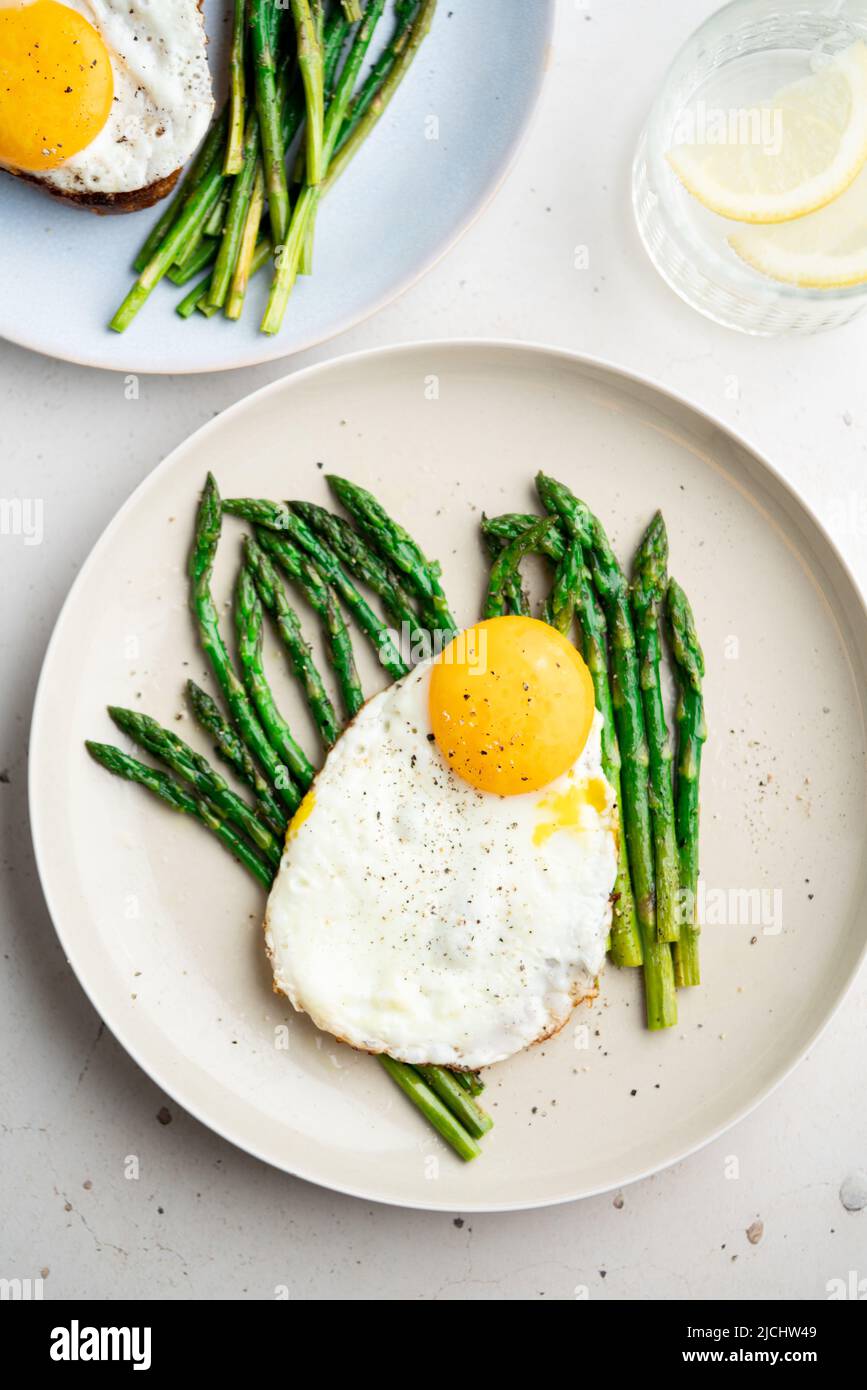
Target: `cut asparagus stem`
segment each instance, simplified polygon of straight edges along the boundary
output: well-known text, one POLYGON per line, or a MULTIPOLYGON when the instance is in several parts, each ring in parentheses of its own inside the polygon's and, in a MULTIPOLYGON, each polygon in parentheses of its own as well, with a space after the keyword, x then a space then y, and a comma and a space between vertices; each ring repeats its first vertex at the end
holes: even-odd
POLYGON ((216 551, 220 536, 222 511, 219 492, 212 474, 208 474, 197 514, 194 543, 190 558, 191 604, 201 643, 239 732, 248 748, 259 761, 279 799, 293 812, 300 802, 300 796, 286 766, 272 747, 248 697, 242 682, 235 672, 220 632, 218 616, 210 589, 210 583, 216 551))
POLYGON ((307 790, 313 779, 314 770, 308 758, 295 739, 287 723, 278 708, 264 670, 263 659, 263 610, 251 575, 243 565, 236 581, 234 611, 239 657, 243 682, 271 745, 303 791, 307 790))
POLYGON ((226 765, 232 768, 243 782, 254 791, 260 817, 281 840, 285 833, 287 818, 286 810, 279 804, 240 737, 223 716, 215 701, 190 679, 187 684, 187 696, 194 716, 200 725, 214 740, 214 751, 226 765))
POLYGON ((611 651, 612 678, 611 689, 615 723, 622 762, 623 820, 637 913, 642 937, 647 1025, 655 1030, 676 1024, 676 995, 670 946, 656 942, 653 850, 650 817, 648 775, 649 760, 640 691, 638 666, 626 580, 599 520, 563 485, 540 473, 536 484, 545 508, 558 514, 567 534, 584 544, 596 589, 606 615, 611 651))
POLYGON ((377 95, 385 79, 391 71, 397 58, 407 43, 411 33, 411 27, 418 5, 418 0, 398 0, 395 9, 395 28, 386 47, 371 69, 360 89, 351 102, 336 147, 336 152, 341 149, 355 129, 377 95))
POLYGON ((671 770, 672 752, 665 715, 660 678, 661 653, 659 627, 661 608, 667 585, 668 540, 662 515, 657 512, 647 529, 634 558, 631 595, 638 655, 640 686, 648 741, 650 798, 655 867, 656 903, 656 940, 674 942, 679 938, 679 911, 678 906, 679 870, 674 818, 674 801, 671 770))
POLYGON ((265 188, 264 174, 260 162, 256 171, 252 192, 247 210, 230 290, 225 306, 225 316, 234 321, 240 318, 249 281, 255 262, 259 231, 263 215, 265 188))
POLYGON ((679 855, 681 894, 681 938, 674 948, 675 972, 678 985, 697 986, 700 982, 699 945, 700 926, 697 915, 697 898, 699 867, 699 784, 702 748, 707 736, 704 714, 702 687, 704 660, 689 602, 680 586, 672 579, 667 587, 666 610, 674 667, 679 693, 677 713, 678 737, 676 776, 676 831, 679 855))
MULTIPOLYGON (((203 229, 204 235, 211 237, 219 237, 222 232, 229 200, 231 186, 227 179, 224 183, 220 199, 209 216, 203 229)), ((189 260, 189 253, 184 254, 184 265, 189 260)))
POLYGON ((364 113, 354 124, 348 137, 332 156, 324 183, 323 192, 327 191, 339 177, 384 113, 396 93, 415 57, 419 47, 429 31, 436 7, 436 0, 423 0, 410 26, 407 37, 390 68, 364 113))
POLYGON ((424 1115, 427 1120, 466 1162, 479 1156, 482 1151, 479 1144, 426 1083, 416 1070, 383 1054, 378 1054, 378 1060, 391 1077, 424 1115))
POLYGON ((212 125, 179 190, 167 205, 133 262, 133 266, 137 273, 142 272, 162 245, 166 237, 203 178, 221 160, 228 124, 228 109, 224 108, 219 118, 212 125))
MULTIPOLYGON (((308 184, 314 186, 320 182, 324 174, 324 58, 321 38, 308 0, 291 0, 291 8, 296 30, 298 61, 304 87, 306 111, 306 175, 308 184)), ((274 234, 275 245, 284 241, 286 229, 285 225, 280 235, 274 234)))
POLYGON ((381 598, 388 616, 401 632, 405 632, 411 644, 424 646, 427 639, 426 629, 420 627, 409 598, 399 582, 351 525, 342 518, 336 516, 323 507, 308 502, 292 502, 291 507, 316 533, 337 559, 352 574, 366 584, 381 598))
POLYGON ((195 286, 188 293, 177 305, 175 311, 182 318, 189 319, 197 309, 206 304, 206 298, 209 290, 211 277, 210 273, 195 286))
POLYGON ((195 188, 176 221, 159 248, 148 262, 112 319, 108 327, 119 334, 127 329, 156 286, 172 266, 188 238, 193 236, 204 223, 221 194, 223 175, 220 166, 215 166, 209 171, 195 188))
MULTIPOLYGON (((356 31, 347 59, 335 85, 333 95, 325 115, 323 135, 323 155, 322 178, 327 169, 345 120, 360 71, 375 31, 383 12, 385 0, 367 0, 362 22, 356 31)), ((308 274, 312 272, 312 251, 318 203, 317 195, 306 219, 298 270, 308 274)), ((314 182, 308 178, 308 186, 314 182)))
POLYGON ((146 715, 132 710, 110 706, 107 711, 115 724, 140 746, 165 763, 169 770, 192 785, 197 795, 212 805, 215 814, 232 823, 247 836, 265 860, 275 868, 280 864, 281 844, 246 803, 230 789, 224 778, 213 769, 204 757, 171 732, 146 715))
POLYGON ((173 809, 197 820, 216 835, 230 852, 266 889, 270 888, 272 877, 271 869, 254 851, 237 831, 217 814, 207 802, 190 794, 171 777, 142 763, 110 745, 87 741, 85 746, 92 757, 111 773, 144 787, 173 809))
POLYGON ((425 609, 425 619, 430 627, 445 634, 455 632, 457 627, 450 613, 440 579, 439 564, 428 560, 410 534, 390 516, 370 492, 337 475, 327 475, 327 482, 338 499, 350 514, 371 546, 383 559, 406 577, 407 584, 421 599, 425 609))
POLYGON ((361 5, 358 0, 341 0, 342 8, 347 20, 350 24, 360 22, 362 15, 361 5))
MULTIPOLYGON (((296 542, 311 556, 324 579, 333 586, 372 644, 382 665, 395 680, 407 674, 407 669, 393 643, 386 627, 373 611, 339 564, 307 524, 286 505, 263 499, 226 499, 223 505, 225 511, 296 542)), ((272 545, 268 552, 280 563, 280 557, 272 545)))
POLYGON ((289 223, 290 208, 281 117, 281 101, 277 87, 277 77, 272 42, 271 26, 275 17, 270 0, 250 0, 249 13, 249 24, 256 92, 256 109, 260 131, 263 165, 268 196, 272 238, 276 246, 283 242, 289 223))
MULTIPOLYGON (((203 310, 208 316, 218 311, 205 303, 210 283, 210 276, 206 276, 176 307, 176 312, 183 318, 190 318, 197 308, 203 310)), ((257 243, 250 267, 250 275, 254 274, 271 259, 272 249, 270 240, 262 237, 257 243)))
POLYGON ((254 111, 248 118, 243 148, 242 169, 234 179, 223 234, 212 277, 207 301, 218 308, 224 305, 237 261, 242 237, 259 165, 260 121, 254 111))
POLYGON ((203 238, 192 257, 184 260, 183 268, 177 266, 172 268, 167 274, 167 278, 175 285, 179 287, 187 283, 204 269, 211 265, 216 258, 217 252, 217 241, 212 238, 203 238))
POLYGON ((273 617, 282 642, 287 652, 293 672, 300 685, 326 749, 332 747, 339 734, 339 724, 333 707, 303 634, 299 619, 287 598, 281 580, 267 554, 253 538, 247 537, 245 541, 245 564, 262 604, 273 617))
POLYGON ((245 84, 245 56, 246 0, 235 0, 234 7, 232 41, 230 57, 230 101, 229 132, 223 167, 223 172, 227 175, 239 174, 244 161, 243 147, 244 139, 245 84))
MULTIPOLYGON (((350 52, 337 83, 333 99, 325 116, 319 162, 315 177, 311 172, 311 154, 308 142, 306 184, 297 202, 289 231, 279 257, 266 311, 261 324, 262 330, 269 333, 277 332, 281 326, 304 248, 308 247, 319 198, 319 186, 327 168, 351 99, 352 89, 377 22, 382 13, 384 0, 369 0, 363 21, 356 33, 350 52)), ((300 0, 292 0, 293 6, 300 0)), ((308 110, 308 133, 310 123, 308 110)))
POLYGON ((493 1122, 490 1116, 480 1108, 461 1084, 454 1073, 442 1067, 422 1065, 415 1068, 474 1139, 480 1139, 492 1128, 493 1122))

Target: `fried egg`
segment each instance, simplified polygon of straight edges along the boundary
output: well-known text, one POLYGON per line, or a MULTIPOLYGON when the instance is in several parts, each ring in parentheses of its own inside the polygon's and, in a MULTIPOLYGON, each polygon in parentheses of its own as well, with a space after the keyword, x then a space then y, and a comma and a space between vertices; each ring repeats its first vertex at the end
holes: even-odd
POLYGON ((12 4, 0 2, 0 166, 34 179, 67 196, 105 200, 162 183, 184 164, 207 130, 213 107, 203 22, 196 0, 168 4, 150 0, 33 0, 12 4))
POLYGON ((365 705, 331 752, 290 825, 280 868, 270 895, 264 930, 276 988, 320 1027, 358 1049, 389 1054, 402 1061, 475 1068, 499 1061, 562 1028, 577 1002, 596 993, 596 978, 604 961, 617 859, 618 816, 614 792, 601 770, 602 717, 594 708, 592 681, 578 651, 553 628, 529 618, 504 617, 481 623, 365 705))

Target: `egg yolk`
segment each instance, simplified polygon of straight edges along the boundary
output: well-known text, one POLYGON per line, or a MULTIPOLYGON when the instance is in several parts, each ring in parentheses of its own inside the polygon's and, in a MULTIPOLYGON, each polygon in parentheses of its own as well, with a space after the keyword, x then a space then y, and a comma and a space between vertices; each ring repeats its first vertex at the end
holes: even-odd
POLYGON ((0 6, 0 162, 32 173, 57 167, 91 143, 106 123, 113 100, 113 74, 108 50, 98 32, 81 14, 54 0, 35 0, 24 5, 0 6))
POLYGON ((506 796, 529 792, 544 787, 571 767, 584 749, 594 718, 594 693, 589 670, 575 647, 555 629, 538 620, 517 616, 488 619, 459 634, 437 659, 431 670, 429 705, 432 728, 438 746, 454 772, 479 790, 506 796))

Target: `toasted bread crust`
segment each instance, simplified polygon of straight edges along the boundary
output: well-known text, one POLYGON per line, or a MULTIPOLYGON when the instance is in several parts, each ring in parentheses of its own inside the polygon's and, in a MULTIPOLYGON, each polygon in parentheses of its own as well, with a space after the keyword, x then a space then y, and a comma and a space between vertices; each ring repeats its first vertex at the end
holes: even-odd
POLYGON ((90 191, 73 191, 57 188, 35 174, 19 171, 7 170, 11 175, 22 179, 44 190, 56 198, 102 215, 127 213, 141 210, 152 206, 171 192, 178 180, 181 171, 179 167, 169 175, 142 188, 126 192, 107 193, 90 191))

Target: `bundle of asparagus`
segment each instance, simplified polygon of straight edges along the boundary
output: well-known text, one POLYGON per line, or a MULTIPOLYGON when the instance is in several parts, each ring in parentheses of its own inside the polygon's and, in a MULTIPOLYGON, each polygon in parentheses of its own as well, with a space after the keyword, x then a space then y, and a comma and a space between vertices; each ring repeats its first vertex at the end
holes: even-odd
POLYGON ((611 938, 611 957, 619 966, 644 966, 647 1026, 655 1031, 677 1023, 676 987, 700 984, 696 906, 699 816, 698 787, 702 745, 706 737, 702 695, 703 659, 690 606, 682 589, 667 575, 668 541, 662 514, 656 513, 635 552, 632 582, 627 581, 599 519, 562 484, 540 472, 535 484, 546 515, 509 514, 482 520, 482 531, 493 557, 487 612, 519 611, 513 595, 521 595, 520 564, 526 554, 543 554, 554 566, 553 586, 543 616, 565 633, 577 616, 582 651, 593 679, 597 707, 604 717, 603 766, 620 804, 622 825, 611 938), (680 693, 677 714, 679 741, 675 788, 672 777, 672 753, 662 698, 660 625, 664 609, 670 636, 673 666, 680 693))
MULTIPOLYGON (((350 578, 350 572, 377 591, 390 614, 410 618, 417 629, 421 622, 402 584, 421 594, 454 629, 435 566, 426 560, 413 540, 364 492, 334 478, 350 506, 367 507, 367 540, 348 523, 320 508, 250 499, 221 500, 215 479, 209 475, 200 500, 190 561, 191 605, 199 637, 230 717, 228 721, 212 698, 191 681, 187 688, 189 705, 198 723, 214 741, 214 752, 254 794, 252 803, 235 793, 207 759, 145 714, 110 706, 111 718, 134 742, 170 769, 157 770, 111 745, 87 742, 89 754, 110 772, 144 787, 173 809, 194 818, 212 832, 264 889, 269 890, 279 864, 286 827, 312 780, 315 771, 278 707, 261 658, 265 613, 272 617, 291 669, 309 707, 325 754, 337 739, 342 727, 283 581, 294 584, 320 619, 347 720, 353 718, 364 699, 341 602, 370 642, 394 680, 408 671, 384 624, 350 578), (252 523, 254 531, 244 539, 243 562, 234 588, 237 670, 222 634, 210 585, 225 511, 252 523)), ((380 1055, 381 1066, 464 1161, 475 1158, 493 1120, 476 1102, 484 1087, 478 1075, 434 1066, 414 1067, 380 1055)))
MULTIPOLYGON (((373 647, 392 680, 406 675, 407 666, 355 579, 377 594, 386 615, 415 633, 456 631, 437 566, 367 490, 336 476, 327 480, 350 520, 313 504, 248 498, 222 500, 211 475, 201 495, 190 562, 191 605, 199 637, 230 717, 192 681, 186 689, 191 710, 221 759, 254 795, 251 802, 236 794, 204 757, 146 715, 110 706, 109 715, 130 738, 169 768, 166 774, 109 745, 88 743, 90 754, 111 772, 143 786, 168 805, 205 825, 266 890, 279 866, 283 835, 315 773, 278 707, 262 659, 263 624, 270 615, 326 754, 343 728, 287 592, 287 581, 305 597, 321 625, 346 721, 355 716, 364 699, 344 610, 373 647), (234 594, 237 671, 220 629, 210 584, 225 513, 250 523, 234 594)), ((600 523, 566 487, 540 473, 537 485, 545 516, 511 515, 483 519, 482 531, 492 557, 484 617, 531 611, 519 574, 523 557, 539 552, 554 566, 544 617, 566 635, 577 617, 582 649, 603 719, 602 765, 623 812, 609 952, 618 966, 644 966, 648 1027, 662 1029, 676 1022, 675 986, 699 983, 698 930, 693 913, 698 870, 698 779, 704 730, 702 690, 703 661, 689 604, 677 584, 667 578, 667 542, 662 517, 655 515, 636 553, 632 583, 627 582, 600 523), (680 694, 676 796, 660 683, 660 622, 664 607, 680 694)), ((462 1159, 473 1159, 492 1122, 474 1101, 483 1088, 478 1076, 437 1067, 413 1067, 382 1055, 379 1062, 462 1159)))
POLYGON ((344 0, 329 7, 324 0, 292 0, 289 7, 266 0, 235 0, 228 101, 212 126, 182 186, 149 235, 133 264, 139 276, 109 324, 112 330, 124 333, 161 279, 180 286, 207 272, 177 305, 177 313, 187 320, 198 310, 207 318, 222 310, 231 321, 240 318, 250 278, 270 262, 274 275, 261 329, 270 335, 280 330, 297 274, 311 274, 316 215, 321 197, 332 186, 382 116, 406 74, 432 22, 437 0, 397 0, 392 31, 384 48, 362 83, 360 75, 386 0, 344 0))

